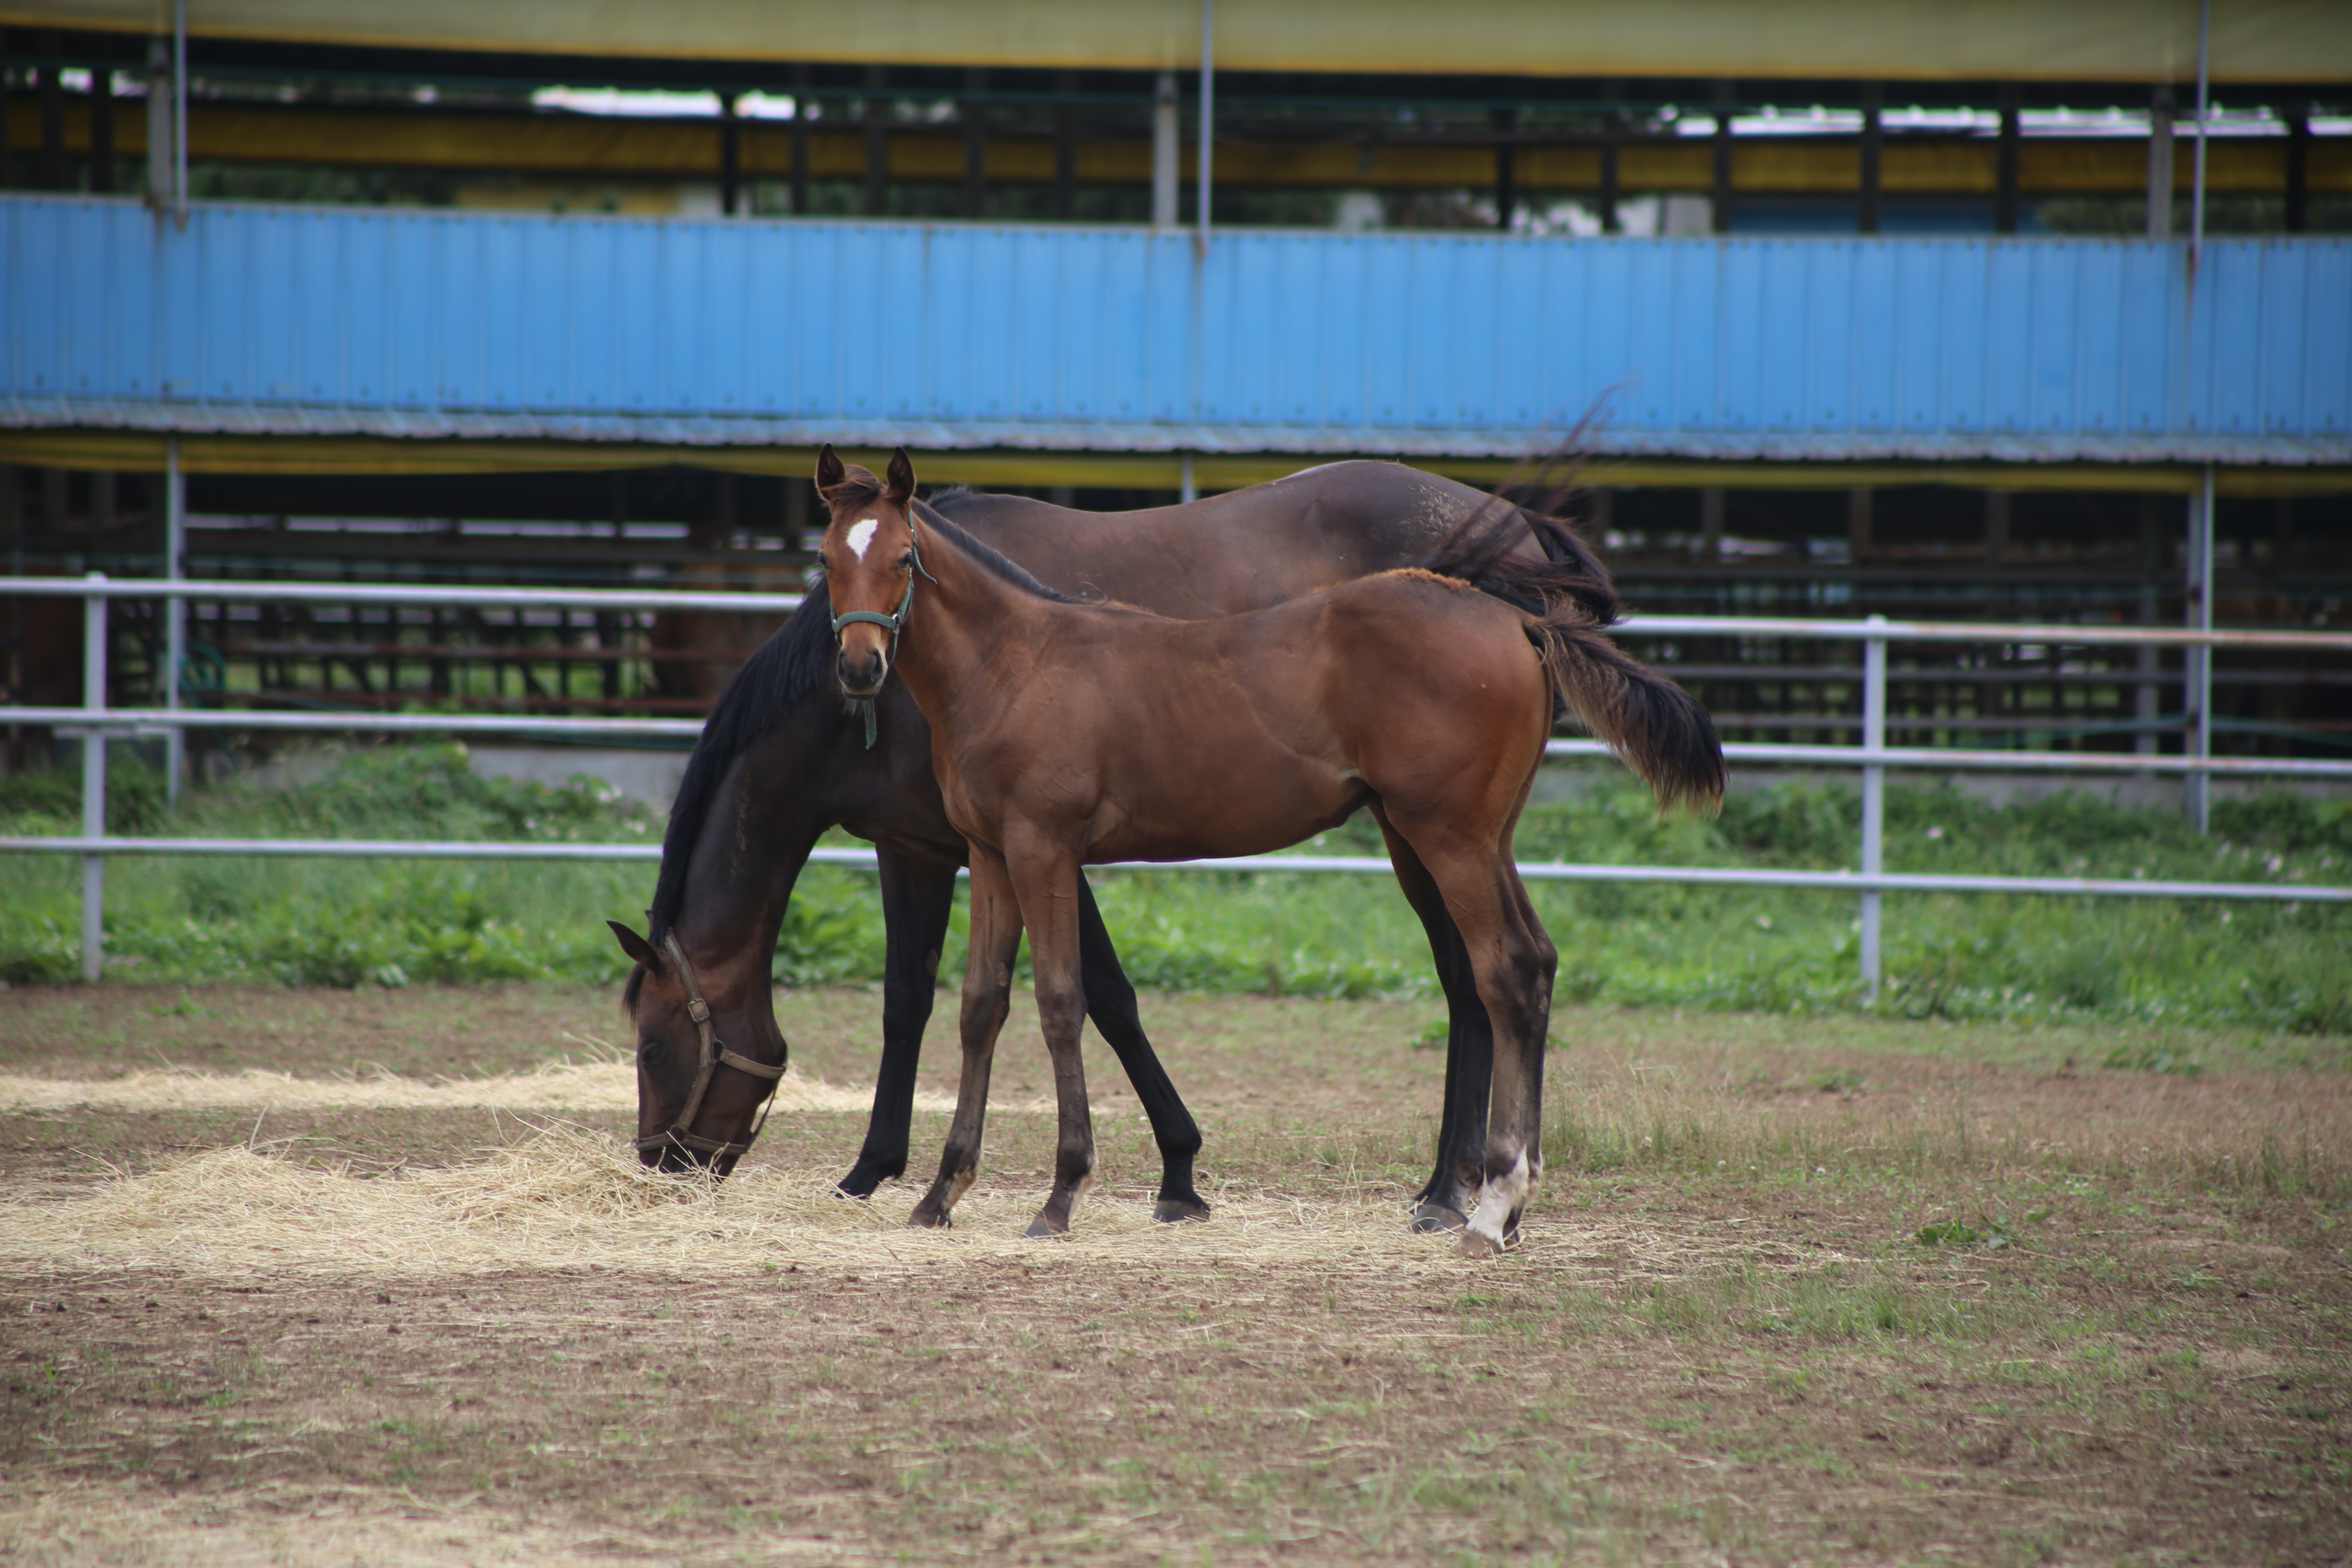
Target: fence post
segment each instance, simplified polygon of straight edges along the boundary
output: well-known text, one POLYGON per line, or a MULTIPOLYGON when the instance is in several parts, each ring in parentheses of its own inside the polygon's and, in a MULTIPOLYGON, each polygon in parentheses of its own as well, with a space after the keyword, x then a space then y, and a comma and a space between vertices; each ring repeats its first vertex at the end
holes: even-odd
MULTIPOLYGON (((185 532, 185 486, 181 468, 178 437, 167 436, 165 492, 166 514, 164 578, 175 583, 183 576, 185 532)), ((165 640, 163 704, 169 710, 181 707, 182 672, 185 663, 187 603, 184 599, 173 597, 164 600, 165 640)), ((185 731, 173 725, 165 735, 167 805, 175 814, 185 763, 185 731)))
MULTIPOLYGON (((2188 619, 2190 629, 2210 633, 2213 628, 2215 517, 2214 469, 2208 464, 2200 493, 2190 499, 2188 576, 2190 586, 2188 619)), ((2189 728, 2184 737, 2184 750, 2189 757, 2201 761, 2211 756, 2213 649, 2209 646, 2186 650, 2189 728)), ((2184 788, 2186 813, 2196 834, 2205 837, 2210 829, 2210 775, 2194 771, 2185 776, 2184 788)))
MULTIPOLYGON (((1863 742, 1866 753, 1879 752, 1885 745, 1886 675, 1886 639, 1874 635, 1864 641, 1864 720, 1863 742)), ((1883 871, 1885 766, 1866 762, 1862 771, 1862 819, 1861 868, 1864 876, 1876 876, 1883 871)), ((1881 928, 1882 895, 1875 889, 1864 891, 1861 901, 1860 960, 1864 1004, 1874 1007, 1880 994, 1882 968, 1881 928)), ((1874 615, 1867 619, 1874 627, 1885 625, 1885 616, 1874 615)))
MULTIPOLYGON (((107 742, 104 729, 107 688, 108 602, 102 594, 92 593, 85 599, 84 708, 89 717, 83 736, 82 832, 84 838, 102 838, 105 831, 106 761, 107 742)), ((102 933, 104 882, 104 857, 86 852, 82 861, 81 970, 85 982, 96 983, 100 977, 103 960, 102 933)), ((85 579, 93 585, 106 582, 105 574, 91 572, 85 579)))

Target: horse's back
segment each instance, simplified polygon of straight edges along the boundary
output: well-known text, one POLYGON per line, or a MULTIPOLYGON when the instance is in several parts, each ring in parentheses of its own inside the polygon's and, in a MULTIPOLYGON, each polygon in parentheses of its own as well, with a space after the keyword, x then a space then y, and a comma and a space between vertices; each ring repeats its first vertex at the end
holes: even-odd
POLYGON ((956 497, 942 510, 1059 592, 1121 601, 1180 618, 1204 619, 1280 605, 1424 556, 1491 498, 1468 486, 1398 463, 1350 458, 1188 504, 1108 513, 1079 511, 1023 498, 973 494, 956 497))

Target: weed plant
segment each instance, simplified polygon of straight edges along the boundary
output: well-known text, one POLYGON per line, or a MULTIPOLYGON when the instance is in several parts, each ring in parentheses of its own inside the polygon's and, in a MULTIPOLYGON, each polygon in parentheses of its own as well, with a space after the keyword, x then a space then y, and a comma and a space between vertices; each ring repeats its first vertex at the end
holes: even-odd
MULTIPOLYGON (((643 919, 653 866, 123 858, 110 864, 106 935, 111 976, 129 981, 268 980, 328 985, 619 977, 625 968, 602 921, 643 919)), ((2312 1035, 2352 1033, 2352 918, 2327 905, 1895 894, 1887 899, 1887 1012, 1907 1016, 2232 1024, 2312 1035)), ((1562 1001, 1805 1013, 1858 1006, 1854 897, 1803 890, 1536 883, 1530 892, 1559 951, 1562 1001)), ((1131 979, 1148 988, 1348 996, 1429 994, 1435 990, 1422 931, 1391 880, 1370 877, 1096 873, 1099 899, 1131 979)), ((1932 784, 1889 789, 1886 864, 1897 871, 2345 884, 2352 854, 2352 804, 2280 795, 2215 803, 2213 836, 2197 838, 2173 813, 2116 806, 2077 794, 1999 807, 1932 784)), ((657 842, 660 820, 591 779, 557 786, 478 778, 460 746, 383 746, 337 752, 317 784, 269 792, 238 781, 189 795, 172 831, 204 836, 657 842)), ((1733 796, 1717 820, 1658 819, 1639 788, 1612 777, 1574 798, 1530 806, 1517 838, 1521 860, 1840 869, 1856 866, 1859 804, 1850 787, 1794 783, 1733 796)), ((777 978, 796 984, 878 982, 886 946, 871 874, 813 866, 802 875, 774 960, 777 978)), ((76 971, 78 869, 62 856, 0 859, 0 980, 66 981, 76 971)), ((78 818, 78 778, 64 772, 0 780, 0 831, 17 836, 70 834, 78 818)), ((126 761, 110 771, 109 829, 136 835, 165 828, 161 781, 126 761)), ((1381 854, 1377 831, 1361 817, 1303 847, 1324 853, 1381 854)), ((964 926, 959 907, 941 973, 960 975, 964 926)))

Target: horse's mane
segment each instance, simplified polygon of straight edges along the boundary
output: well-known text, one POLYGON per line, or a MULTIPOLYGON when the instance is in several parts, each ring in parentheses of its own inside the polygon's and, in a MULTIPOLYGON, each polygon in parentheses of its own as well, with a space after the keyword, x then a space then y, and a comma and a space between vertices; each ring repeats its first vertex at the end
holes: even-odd
POLYGON ((946 541, 973 563, 1027 594, 1052 602, 1075 605, 1093 605, 1098 602, 1066 594, 1047 586, 1024 568, 950 520, 946 514, 919 501, 915 504, 934 533, 946 541))
POLYGON ((648 910, 649 939, 657 946, 682 910, 688 867, 719 787, 734 762, 776 727, 783 716, 834 679, 830 602, 820 578, 811 578, 803 606, 738 669, 717 700, 689 760, 671 808, 652 907, 648 910))

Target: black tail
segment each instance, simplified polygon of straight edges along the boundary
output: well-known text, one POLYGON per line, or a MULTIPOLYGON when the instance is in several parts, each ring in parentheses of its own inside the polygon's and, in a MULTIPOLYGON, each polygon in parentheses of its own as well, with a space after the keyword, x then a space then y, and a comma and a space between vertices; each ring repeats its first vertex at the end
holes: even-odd
POLYGON ((1708 712, 1675 683, 1625 653, 1603 633, 1570 612, 1528 618, 1528 634, 1539 651, 1556 691, 1589 731, 1604 742, 1649 785, 1662 811, 1679 804, 1709 816, 1720 809, 1726 779, 1721 747, 1708 712))
POLYGON ((1606 742, 1650 786, 1662 811, 1680 804, 1709 816, 1720 808, 1726 776, 1720 744, 1707 711, 1676 684, 1623 652, 1602 632, 1622 612, 1610 574, 1569 524, 1497 498, 1476 511, 1416 566, 1465 581, 1524 612, 1528 637, 1538 648, 1558 699, 1593 735, 1606 742), (1540 563, 1514 552, 1530 532, 1545 552, 1540 563))

